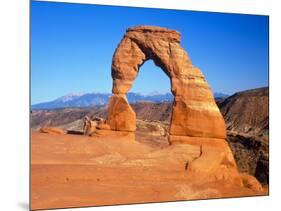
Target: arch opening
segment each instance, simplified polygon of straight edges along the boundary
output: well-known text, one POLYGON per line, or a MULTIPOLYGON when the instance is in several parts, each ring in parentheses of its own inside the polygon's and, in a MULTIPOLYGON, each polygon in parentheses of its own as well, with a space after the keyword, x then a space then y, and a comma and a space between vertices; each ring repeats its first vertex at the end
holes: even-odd
POLYGON ((138 72, 131 89, 129 90, 130 92, 139 93, 143 95, 147 95, 157 93, 171 93, 171 81, 169 77, 165 71, 160 67, 156 65, 152 59, 148 59, 150 60, 146 60, 138 69, 138 72))
POLYGON ((155 65, 154 61, 150 59, 145 61, 139 68, 138 73, 130 91, 126 94, 130 105, 136 114, 136 140, 152 145, 162 146, 166 146, 168 143, 168 135, 170 123, 172 103, 174 98, 171 92, 171 83, 170 79, 164 71, 159 66, 155 65))

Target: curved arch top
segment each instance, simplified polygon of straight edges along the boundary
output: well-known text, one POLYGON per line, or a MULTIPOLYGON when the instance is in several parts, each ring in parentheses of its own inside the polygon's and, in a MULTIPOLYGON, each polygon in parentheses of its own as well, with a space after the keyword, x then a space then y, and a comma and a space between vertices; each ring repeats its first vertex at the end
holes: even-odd
POLYGON ((192 65, 191 61, 187 53, 180 45, 181 36, 179 32, 165 28, 150 26, 138 26, 127 29, 126 33, 115 51, 112 62, 113 94, 109 102, 108 115, 107 120, 112 130, 131 131, 135 131, 135 121, 136 117, 135 113, 128 103, 126 93, 130 90, 135 79, 137 77, 140 66, 147 60, 152 59, 156 65, 162 69, 170 79, 171 83, 171 91, 174 96, 173 106, 169 134, 175 136, 188 136, 218 138, 226 138, 225 124, 222 116, 216 104, 212 93, 201 71, 192 65))

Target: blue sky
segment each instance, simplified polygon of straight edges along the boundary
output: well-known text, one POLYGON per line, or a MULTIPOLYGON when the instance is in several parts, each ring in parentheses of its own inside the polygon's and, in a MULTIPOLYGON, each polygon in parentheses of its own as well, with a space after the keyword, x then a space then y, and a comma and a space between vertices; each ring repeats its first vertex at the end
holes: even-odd
MULTIPOLYGON (((31 5, 31 104, 52 100, 68 93, 94 92, 110 93, 112 88, 111 65, 113 53, 128 27, 139 25, 153 25, 167 27, 181 32, 182 38, 181 45, 188 52, 193 64, 201 69, 213 91, 231 94, 237 91, 268 85, 268 16, 262 16, 200 12, 124 7, 90 5, 84 4, 74 4, 47 2, 34 2, 31 5)), ((146 94, 153 92, 170 92, 170 87, 169 79, 160 68, 155 66, 152 61, 147 61, 140 69, 139 74, 131 91, 146 94)))

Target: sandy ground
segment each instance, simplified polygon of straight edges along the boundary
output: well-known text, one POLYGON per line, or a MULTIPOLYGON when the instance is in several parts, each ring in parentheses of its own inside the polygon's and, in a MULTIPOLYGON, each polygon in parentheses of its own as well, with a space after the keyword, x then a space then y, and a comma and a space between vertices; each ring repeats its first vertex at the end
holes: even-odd
MULTIPOLYGON (((79 135, 55 135, 33 132, 31 144, 31 209, 38 209, 89 206, 136 203, 155 202, 198 199, 260 195, 268 195, 267 190, 257 192, 245 187, 219 179, 209 180, 204 179, 204 171, 192 175, 187 169, 187 161, 194 160, 201 153, 198 144, 176 144, 169 146, 167 140, 157 137, 153 137, 143 134, 133 134, 113 132, 106 132, 95 137, 87 137, 79 135), (196 175, 203 175, 202 179, 196 175)), ((219 158, 217 154, 221 156, 218 145, 214 141, 203 150, 204 156, 200 165, 205 165, 206 161, 210 159, 215 160, 219 158)), ((204 168, 208 169, 213 166, 208 164, 204 168)))

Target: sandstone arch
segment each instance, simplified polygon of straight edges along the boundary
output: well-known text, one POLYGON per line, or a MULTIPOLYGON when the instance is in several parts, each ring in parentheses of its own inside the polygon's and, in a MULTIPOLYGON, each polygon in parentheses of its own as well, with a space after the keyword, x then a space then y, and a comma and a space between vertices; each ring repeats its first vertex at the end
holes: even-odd
POLYGON ((136 117, 135 113, 128 103, 126 93, 130 90, 135 79, 137 77, 140 66, 147 60, 152 59, 156 65, 162 69, 170 79, 171 87, 171 91, 174 96, 172 114, 169 131, 170 137, 184 136, 218 138, 226 138, 225 122, 216 104, 212 93, 203 75, 200 70, 192 65, 191 61, 186 52, 180 45, 181 36, 179 32, 160 27, 148 26, 138 26, 127 29, 126 33, 115 51, 112 62, 112 72, 113 84, 112 95, 109 102, 107 122, 112 130, 125 131, 135 131, 136 128, 135 123, 136 117))

